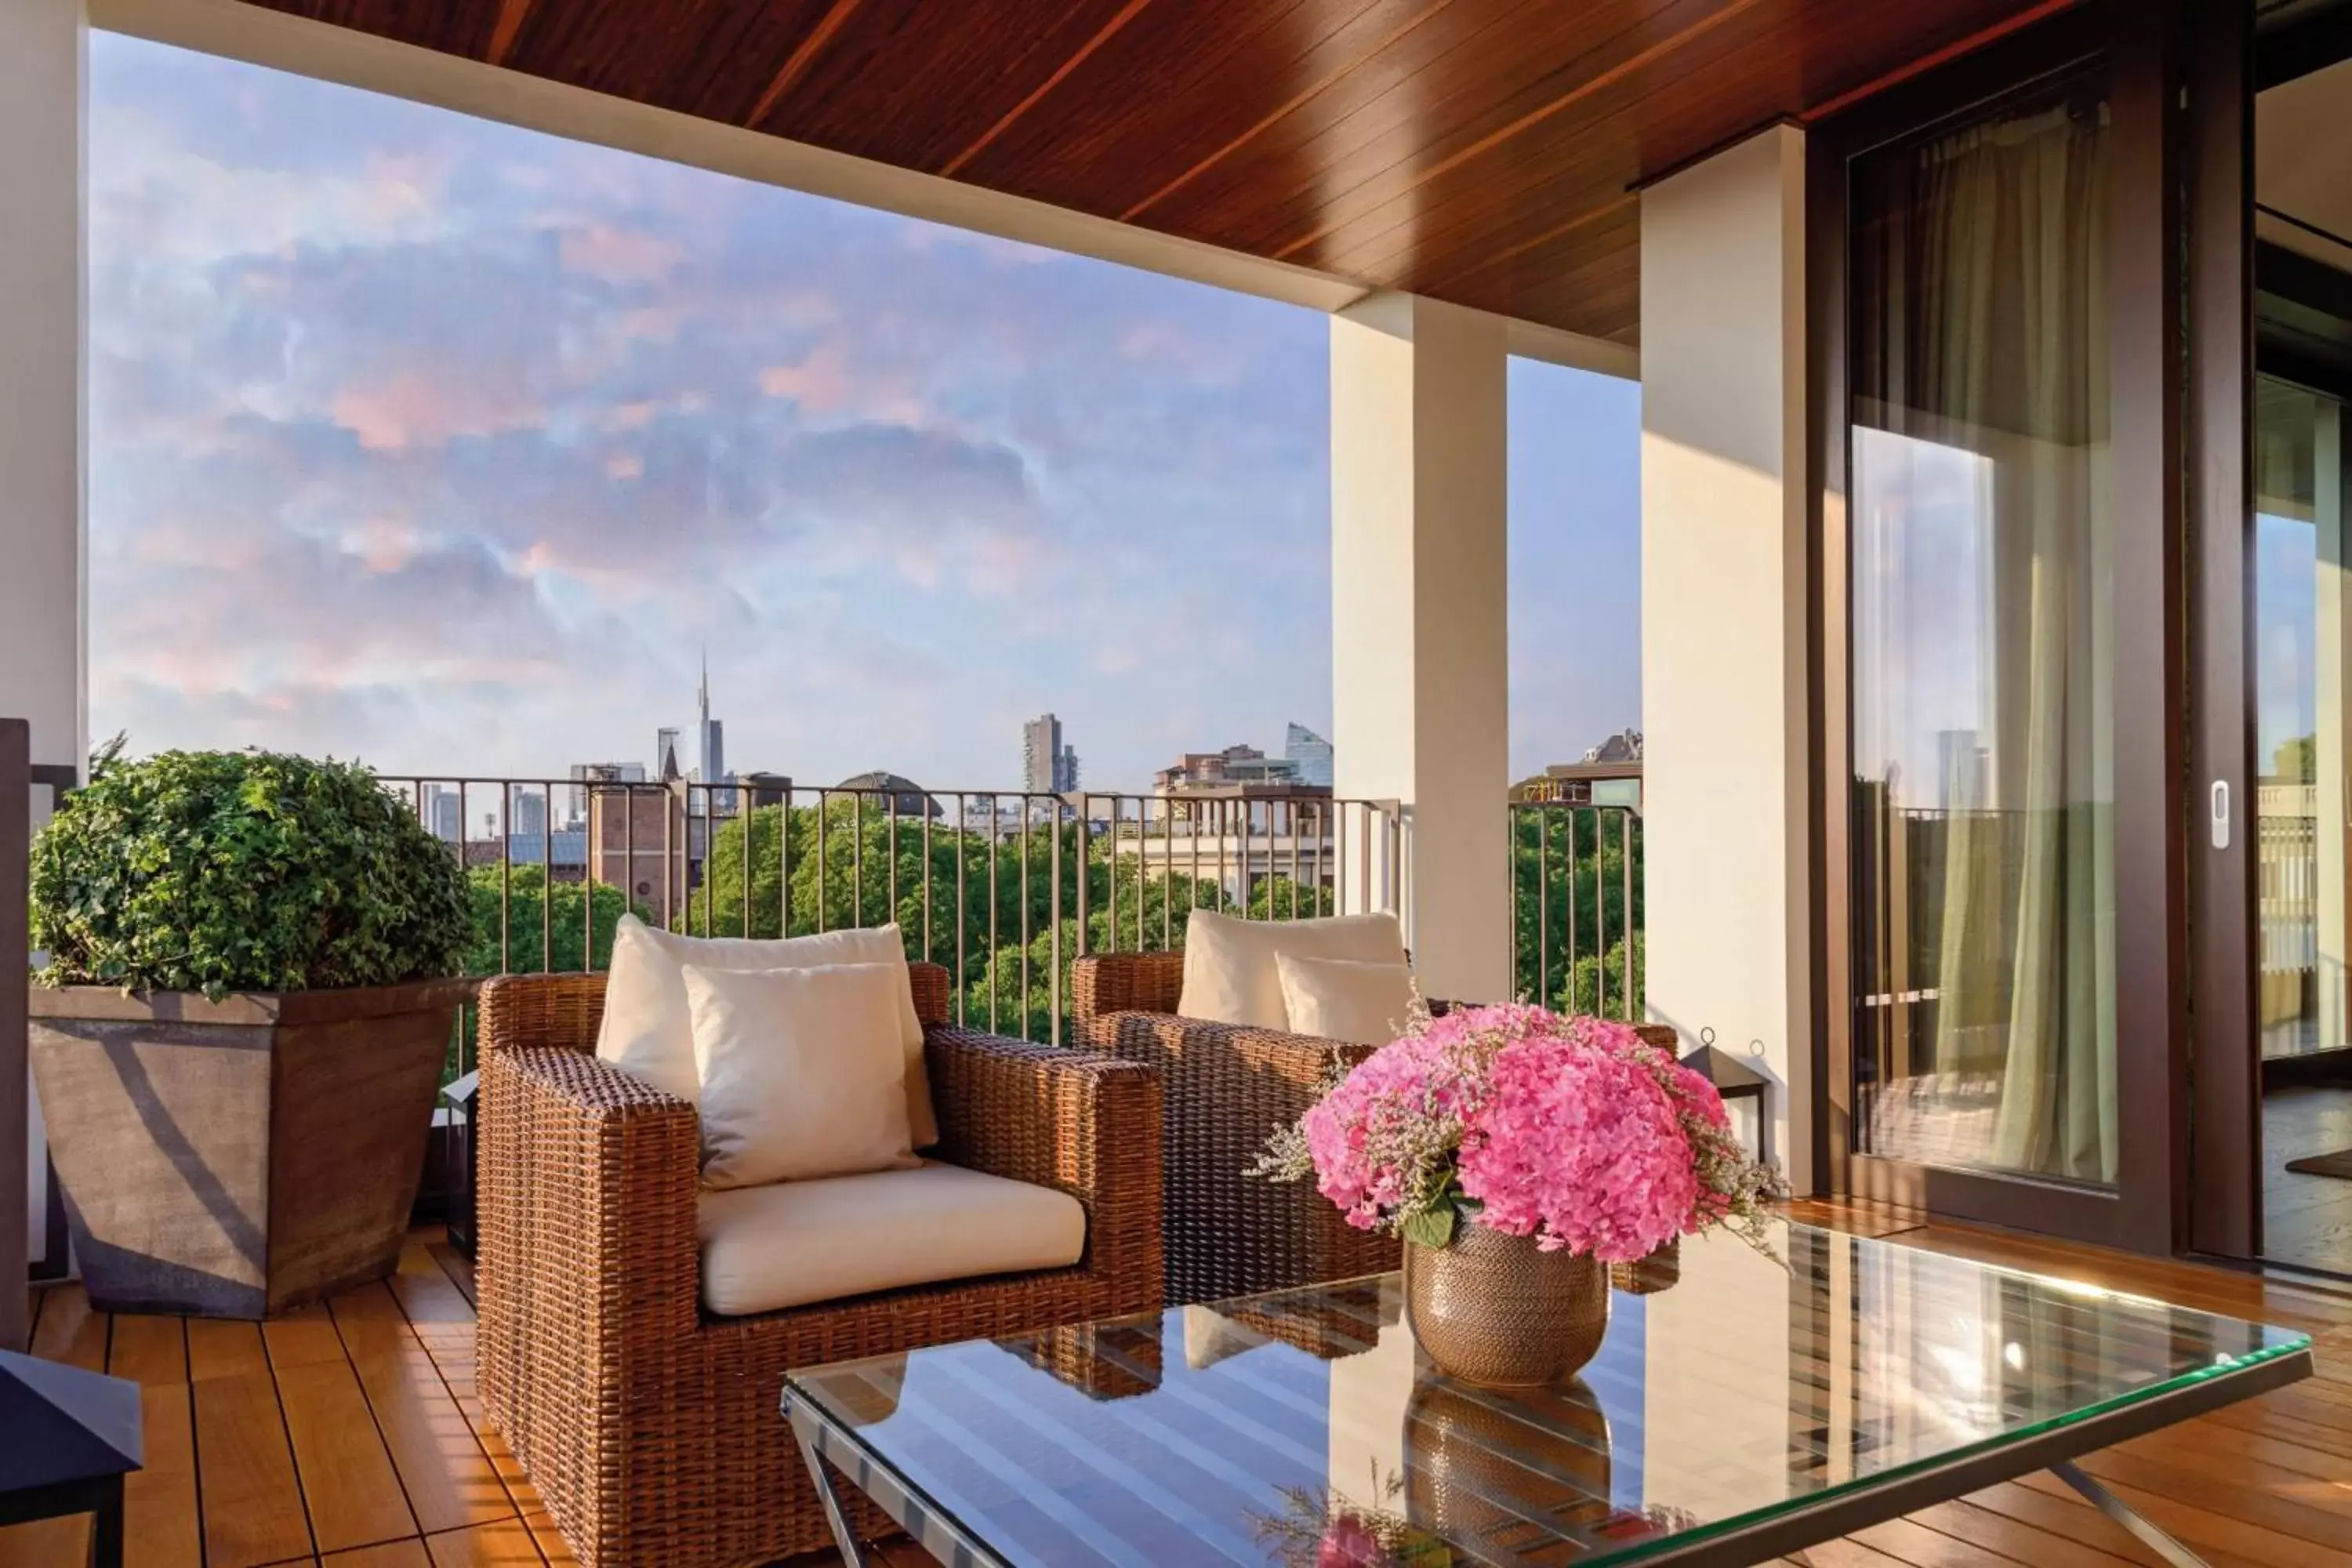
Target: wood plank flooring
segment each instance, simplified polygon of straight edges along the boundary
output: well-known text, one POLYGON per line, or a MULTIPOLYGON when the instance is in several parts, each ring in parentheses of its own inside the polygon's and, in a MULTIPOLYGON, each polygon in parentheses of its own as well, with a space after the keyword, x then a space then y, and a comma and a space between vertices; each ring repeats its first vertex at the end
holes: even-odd
MULTIPOLYGON (((126 1499, 128 1561, 135 1568, 247 1568, 306 1563, 345 1568, 562 1568, 574 1561, 510 1454, 483 1421, 474 1393, 470 1268, 434 1233, 413 1237, 396 1277, 267 1325, 95 1313, 76 1284, 34 1292, 36 1353, 135 1380, 143 1388, 148 1467, 130 1479, 126 1499)), ((88 1521, 71 1519, 0 1529, 0 1568, 81 1568, 87 1550, 88 1521)))
POLYGON ((2352 1148, 2352 1087, 2314 1086, 2265 1093, 2263 1103, 2263 1239, 2265 1255, 2277 1261, 2352 1274, 2352 1180, 2286 1171, 2288 1161, 2352 1148))
MULTIPOLYGON (((485 1425, 475 1393, 470 1268, 435 1235, 418 1234, 394 1279, 263 1326, 96 1314, 75 1285, 37 1291, 34 1343, 38 1354, 137 1380, 145 1399, 150 1467, 130 1482, 128 1533, 131 1568, 564 1568, 574 1561, 512 1457, 485 1425)), ((2319 1375, 2293 1387, 2089 1458, 2084 1468, 2221 1568, 2309 1568, 2352 1563, 2352 1290, 2099 1251, 2055 1241, 1937 1222, 1876 1205, 1803 1203, 1794 1206, 1806 1220, 2302 1329, 2315 1334, 2319 1375)), ((1801 1568, 2120 1568, 2158 1561, 2116 1525, 2046 1474, 1988 1489, 1785 1561, 1801 1568)), ((81 1568, 88 1524, 65 1520, 0 1529, 0 1568, 81 1568)), ((895 1568, 918 1568, 929 1559, 902 1541, 883 1554, 895 1568)), ((792 1568, 830 1568, 827 1554, 799 1560, 792 1568)))

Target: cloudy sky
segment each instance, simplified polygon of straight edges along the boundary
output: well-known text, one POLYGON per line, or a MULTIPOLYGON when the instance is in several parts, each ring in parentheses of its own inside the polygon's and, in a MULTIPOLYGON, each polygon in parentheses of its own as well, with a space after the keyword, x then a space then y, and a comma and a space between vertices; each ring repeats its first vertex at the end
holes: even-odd
MULTIPOLYGON (((257 744, 361 757, 392 773, 559 773, 573 761, 647 759, 657 725, 688 723, 704 645, 732 763, 821 781, 883 766, 942 788, 1013 782, 1023 718, 1057 710, 1094 785, 1135 787, 1178 752, 1245 740, 1277 750, 1286 720, 1327 729, 1330 705, 1325 324, 1315 313, 104 35, 91 47, 92 725, 134 747, 257 744)), ((1635 391, 1627 384, 1516 363, 1513 369, 1513 765, 1559 761, 1638 717, 1635 391)))

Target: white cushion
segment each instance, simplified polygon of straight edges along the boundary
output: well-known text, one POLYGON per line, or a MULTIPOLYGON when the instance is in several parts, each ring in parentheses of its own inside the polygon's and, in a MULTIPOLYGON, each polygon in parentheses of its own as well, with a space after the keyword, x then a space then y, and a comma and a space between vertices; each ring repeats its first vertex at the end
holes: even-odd
POLYGON ((702 1303, 714 1314, 742 1315, 943 1280, 1068 1267, 1081 1260, 1087 1239, 1083 1205, 1065 1193, 934 1162, 922 1162, 918 1168, 701 1194, 698 1208, 702 1303))
POLYGON ((938 1141, 938 1130, 923 1066, 923 1028, 914 1008, 903 939, 897 924, 777 940, 688 938, 656 930, 631 915, 623 915, 616 926, 596 1056, 676 1097, 698 1104, 700 1086, 681 971, 688 963, 708 969, 751 971, 861 963, 894 965, 899 976, 898 1032, 908 1063, 904 1085, 914 1146, 922 1149, 938 1141))
POLYGON ((1183 983, 1178 1011, 1182 1016, 1278 1030, 1290 1028, 1276 959, 1277 953, 1406 964, 1401 928, 1394 915, 1387 912, 1292 921, 1253 921, 1194 909, 1187 923, 1183 983))
POLYGON ((1367 1046, 1383 1046, 1404 1033, 1414 1000, 1410 969, 1403 963, 1303 957, 1282 952, 1276 955, 1276 965, 1291 1033, 1367 1046))
POLYGON ((723 1188, 874 1171, 913 1164, 895 998, 902 979, 886 964, 835 965, 760 971, 708 969, 689 964, 682 969, 699 1077, 704 1185, 723 1188))

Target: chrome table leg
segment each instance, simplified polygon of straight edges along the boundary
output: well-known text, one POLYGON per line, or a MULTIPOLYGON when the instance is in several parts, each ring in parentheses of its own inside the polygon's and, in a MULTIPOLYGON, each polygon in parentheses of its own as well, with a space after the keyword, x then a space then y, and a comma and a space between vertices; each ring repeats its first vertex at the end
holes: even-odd
POLYGON ((796 1405, 791 1423, 798 1448, 813 1479, 813 1484, 835 1540, 837 1550, 846 1568, 867 1568, 870 1560, 851 1526, 830 1470, 814 1445, 808 1426, 796 1405))
POLYGON ((2049 1470, 2174 1568, 2210 1568, 2206 1562, 2153 1523, 2072 1462, 2062 1460, 2048 1467, 2049 1470))

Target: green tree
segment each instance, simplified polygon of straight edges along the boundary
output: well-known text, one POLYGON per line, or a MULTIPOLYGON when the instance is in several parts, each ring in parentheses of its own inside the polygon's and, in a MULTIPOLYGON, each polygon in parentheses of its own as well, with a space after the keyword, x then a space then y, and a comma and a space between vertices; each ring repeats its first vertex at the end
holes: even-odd
POLYGON ((1629 1000, 1624 972, 1628 945, 1625 942, 1613 942, 1604 956, 1588 953, 1576 960, 1571 992, 1558 1004, 1570 1013, 1639 1020, 1645 993, 1644 938, 1637 931, 1630 941, 1633 969, 1631 993, 1629 1000))
POLYGON ((632 911, 649 921, 652 911, 642 904, 632 906, 620 889, 601 883, 590 889, 581 882, 557 881, 550 891, 546 869, 539 865, 476 868, 466 875, 472 922, 465 971, 469 975, 573 972, 608 968, 614 929, 622 914, 632 911))
MULTIPOLYGON (((1518 807, 1512 812, 1512 844, 1515 996, 1558 1009, 1624 1015, 1622 986, 1612 978, 1605 1009, 1571 998, 1571 976, 1602 962, 1603 949, 1613 953, 1643 929, 1643 831, 1639 818, 1628 813, 1562 806, 1518 807)), ((1638 1016, 1641 1001, 1639 943, 1636 940, 1633 1011, 1638 1016)), ((1622 967, 1622 955, 1607 961, 1622 967)))
MULTIPOLYGON (((614 929, 625 911, 650 921, 653 911, 642 904, 632 904, 616 886, 559 881, 550 889, 544 867, 520 865, 474 868, 465 878, 471 920, 464 972, 470 976, 545 973, 562 973, 609 968, 614 929)), ((444 1066, 444 1080, 454 1078, 477 1060, 477 1008, 463 1008, 444 1066)))

